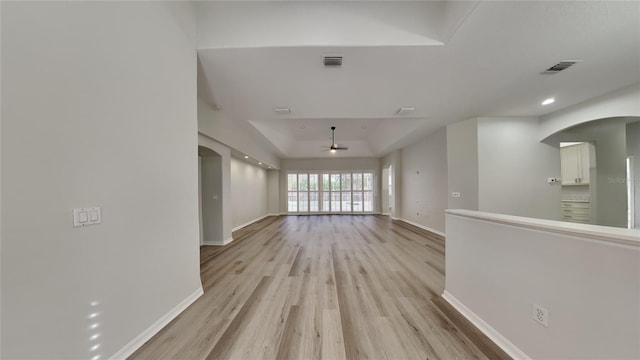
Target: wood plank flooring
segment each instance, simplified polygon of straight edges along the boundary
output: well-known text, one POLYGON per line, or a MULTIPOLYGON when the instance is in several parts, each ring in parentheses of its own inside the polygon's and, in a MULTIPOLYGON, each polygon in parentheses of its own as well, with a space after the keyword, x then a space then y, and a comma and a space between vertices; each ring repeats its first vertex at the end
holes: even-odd
POLYGON ((201 275, 205 294, 130 357, 130 359, 469 359, 509 359, 503 352, 440 298, 444 285, 444 238, 402 222, 392 221, 383 216, 320 215, 271 217, 234 232, 234 242, 224 247, 201 247, 201 275))

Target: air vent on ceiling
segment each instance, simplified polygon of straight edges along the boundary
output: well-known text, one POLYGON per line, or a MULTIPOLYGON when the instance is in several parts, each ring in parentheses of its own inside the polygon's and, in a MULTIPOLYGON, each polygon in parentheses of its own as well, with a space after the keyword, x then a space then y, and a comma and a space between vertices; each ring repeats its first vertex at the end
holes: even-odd
POLYGON ((342 64, 343 57, 341 56, 324 56, 324 66, 327 67, 340 67, 342 64))
POLYGON ((582 60, 566 60, 558 63, 554 65, 546 70, 541 73, 543 74, 555 74, 568 68, 572 66, 581 61, 582 60))
POLYGON ((401 107, 403 108, 399 108, 396 112, 397 115, 406 115, 411 114, 415 111, 415 107, 401 107))

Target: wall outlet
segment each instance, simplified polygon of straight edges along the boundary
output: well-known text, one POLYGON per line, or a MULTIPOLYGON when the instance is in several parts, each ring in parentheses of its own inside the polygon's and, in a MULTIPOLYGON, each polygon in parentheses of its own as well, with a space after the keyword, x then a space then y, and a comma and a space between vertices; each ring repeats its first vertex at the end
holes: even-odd
POLYGON ((551 178, 547 178, 547 183, 550 184, 560 183, 560 179, 559 178, 549 177, 551 178))
POLYGON ((452 197, 457 198, 461 197, 461 193, 459 192, 452 192, 451 195, 452 197))
POLYGON ((534 320, 535 321, 542 325, 546 327, 548 327, 548 310, 536 304, 533 304, 533 312, 532 316, 534 320))

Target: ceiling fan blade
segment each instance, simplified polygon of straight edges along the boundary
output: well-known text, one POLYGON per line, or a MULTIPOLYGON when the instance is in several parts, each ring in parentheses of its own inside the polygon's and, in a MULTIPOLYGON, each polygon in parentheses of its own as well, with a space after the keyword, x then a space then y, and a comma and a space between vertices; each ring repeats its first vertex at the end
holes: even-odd
POLYGON ((342 145, 343 144, 339 144, 335 146, 335 149, 338 150, 348 150, 348 146, 342 145))

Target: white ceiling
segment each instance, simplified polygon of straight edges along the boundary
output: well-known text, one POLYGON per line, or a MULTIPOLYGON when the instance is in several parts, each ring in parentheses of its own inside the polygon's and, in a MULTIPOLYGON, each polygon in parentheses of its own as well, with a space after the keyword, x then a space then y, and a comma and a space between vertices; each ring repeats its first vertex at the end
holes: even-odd
POLYGON ((249 2, 198 2, 198 52, 200 64, 199 95, 208 103, 218 105, 228 117, 246 126, 253 126, 282 157, 312 157, 335 156, 321 149, 330 144, 330 126, 336 125, 336 142, 350 146, 340 156, 380 156, 408 144, 449 123, 477 116, 540 116, 640 81, 640 2, 516 1, 456 2, 446 1, 335 2, 331 1, 249 2), (562 60, 584 60, 575 66, 556 75, 540 75, 542 71, 562 60), (341 54, 345 59, 341 68, 325 68, 322 63, 323 55, 341 54), (416 107, 416 112, 406 117, 394 114, 399 107, 416 107), (291 115, 278 115, 272 109, 281 107, 291 108, 291 115), (556 97, 555 104, 543 107, 539 103, 547 97, 556 97))

